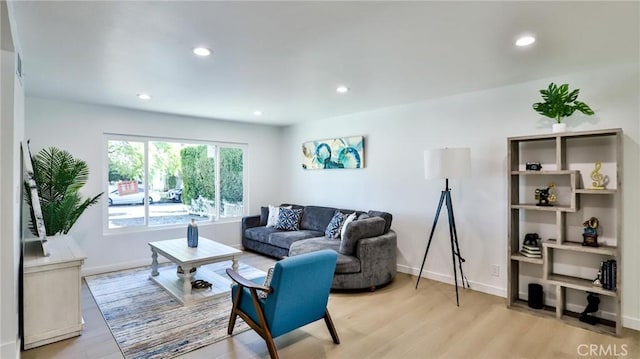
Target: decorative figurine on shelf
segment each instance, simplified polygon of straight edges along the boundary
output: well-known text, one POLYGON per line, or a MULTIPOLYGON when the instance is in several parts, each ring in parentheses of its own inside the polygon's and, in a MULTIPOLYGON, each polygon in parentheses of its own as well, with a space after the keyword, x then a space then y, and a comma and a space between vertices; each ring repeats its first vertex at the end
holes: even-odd
POLYGON ((192 219, 190 224, 188 225, 187 232, 187 240, 188 246, 194 248, 198 246, 198 228, 196 222, 195 224, 195 219, 192 219))
POLYGON ((593 286, 600 287, 602 287, 602 270, 598 270, 598 272, 597 276, 593 282, 593 286))
POLYGON ((538 245, 537 240, 540 239, 539 235, 536 233, 527 233, 525 236, 523 245, 528 245, 538 247, 538 245))
POLYGON ((579 318, 580 321, 593 325, 599 323, 599 318, 594 316, 588 315, 590 313, 596 313, 599 309, 600 299, 596 293, 586 292, 588 293, 587 300, 588 303, 585 309, 581 314, 579 318))
POLYGON ((606 176, 602 175, 599 171, 600 171, 602 165, 601 161, 596 161, 594 170, 591 173, 590 177, 592 181, 592 186, 588 188, 591 189, 596 189, 601 190, 605 189, 606 184, 608 181, 608 176, 606 176))
POLYGON ((555 194, 549 192, 557 187, 555 183, 550 183, 546 189, 535 189, 535 199, 538 200, 537 206, 553 206, 550 202, 555 202, 557 198, 555 194))
POLYGON ((527 171, 539 171, 543 168, 542 167, 541 163, 537 162, 527 162, 525 167, 527 171))
POLYGON ((524 256, 530 258, 542 258, 542 253, 540 248, 538 245, 538 239, 540 239, 537 233, 527 233, 525 236, 521 251, 519 252, 524 256))
POLYGON ((598 247, 598 240, 597 229, 599 226, 599 222, 597 218, 593 217, 587 220, 583 224, 584 228, 583 235, 583 240, 582 245, 592 247, 598 247))

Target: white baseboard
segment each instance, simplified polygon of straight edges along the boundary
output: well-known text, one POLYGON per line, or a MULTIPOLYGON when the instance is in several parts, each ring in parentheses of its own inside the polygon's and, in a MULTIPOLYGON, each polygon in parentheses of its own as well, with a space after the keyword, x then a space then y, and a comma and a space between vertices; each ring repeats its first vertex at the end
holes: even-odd
POLYGON ((21 343, 19 339, 15 340, 17 341, 8 342, 0 344, 0 358, 12 358, 19 359, 20 357, 20 351, 21 343))
POLYGON ((622 319, 622 323, 623 327, 624 327, 640 331, 640 318, 635 318, 628 316, 624 316, 623 314, 622 319))
MULTIPOLYGON (((474 290, 489 294, 506 298, 506 289, 495 286, 473 281, 469 281, 469 284, 472 290, 474 290)), ((428 271, 423 270, 422 277, 454 285, 454 279, 451 275, 428 271)), ((420 269, 402 265, 397 265, 397 270, 400 272, 410 274, 417 277, 420 269)), ((458 278, 459 286, 461 278, 458 278)))
MULTIPOLYGON (((469 281, 471 289, 481 292, 506 298, 507 294, 505 288, 497 287, 495 286, 473 281, 469 281)), ((454 285, 454 279, 451 275, 428 271, 423 270, 422 277, 454 285)), ((624 327, 640 331, 640 318, 636 318, 622 315, 622 325, 624 327)), ((409 274, 417 277, 420 269, 402 265, 397 265, 397 271, 403 273, 409 274)), ((582 312, 583 307, 572 303, 566 303, 567 310, 574 312, 582 312)), ((606 319, 613 320, 615 317, 614 313, 608 312, 601 312, 602 317, 606 319)), ((555 299, 544 299, 551 306, 555 306, 555 299)), ((520 298, 527 299, 527 293, 520 293, 520 298)))

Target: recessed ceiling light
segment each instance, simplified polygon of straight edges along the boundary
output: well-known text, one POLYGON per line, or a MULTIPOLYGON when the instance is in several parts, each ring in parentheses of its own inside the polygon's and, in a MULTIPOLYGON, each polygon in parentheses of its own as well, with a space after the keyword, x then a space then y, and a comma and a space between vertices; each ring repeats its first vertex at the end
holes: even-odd
POLYGON ((341 93, 345 93, 349 91, 349 88, 345 86, 339 86, 336 88, 336 92, 341 93))
POLYGON ((140 93, 136 95, 138 96, 137 97, 141 100, 150 100, 151 98, 152 97, 148 94, 144 93, 140 93))
POLYGON ((252 113, 256 116, 260 116, 262 115, 262 111, 258 110, 257 110, 252 113))
POLYGON ((532 44, 537 40, 532 36, 524 36, 522 37, 521 37, 515 42, 516 46, 522 47, 531 45, 532 44))
POLYGON ((197 47, 193 49, 193 53, 199 56, 205 57, 210 55, 211 54, 211 50, 209 48, 201 47, 197 47))

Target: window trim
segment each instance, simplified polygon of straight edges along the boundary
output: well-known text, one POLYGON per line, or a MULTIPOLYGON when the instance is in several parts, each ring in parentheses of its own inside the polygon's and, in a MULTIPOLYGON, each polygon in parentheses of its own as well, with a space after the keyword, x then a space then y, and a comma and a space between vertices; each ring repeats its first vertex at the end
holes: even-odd
MULTIPOLYGON (((113 133, 103 133, 103 162, 102 187, 108 194, 109 182, 109 155, 108 151, 109 141, 123 141, 142 142, 144 151, 144 184, 149 183, 149 142, 170 142, 214 146, 215 150, 215 173, 216 179, 215 194, 216 198, 215 202, 216 210, 215 216, 208 220, 199 222, 199 225, 207 226, 217 223, 224 223, 239 222, 243 216, 246 216, 249 210, 248 175, 248 151, 249 147, 247 143, 242 143, 222 141, 215 141, 196 139, 189 139, 173 137, 148 136, 113 133), (221 203, 220 190, 220 148, 235 148, 243 150, 243 210, 241 216, 225 217, 220 216, 221 203)), ((139 226, 133 226, 117 228, 109 228, 109 213, 108 196, 102 199, 103 214, 102 219, 103 235, 143 232, 150 232, 184 227, 187 223, 181 224, 159 225, 149 226, 149 203, 145 200, 144 209, 144 224, 139 226)), ((145 185, 144 199, 149 197, 149 186, 145 185)))

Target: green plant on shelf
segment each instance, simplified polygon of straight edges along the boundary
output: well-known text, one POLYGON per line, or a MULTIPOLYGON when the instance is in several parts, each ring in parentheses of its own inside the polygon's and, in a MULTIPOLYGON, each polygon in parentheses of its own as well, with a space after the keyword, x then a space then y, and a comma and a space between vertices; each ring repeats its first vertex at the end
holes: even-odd
POLYGON ((563 118, 571 116, 576 110, 586 115, 593 115, 594 111, 585 103, 577 100, 580 90, 576 89, 570 92, 569 91, 569 84, 563 84, 559 86, 552 82, 547 89, 539 90, 544 102, 533 103, 533 109, 540 114, 553 119, 558 123, 562 123, 563 118))

